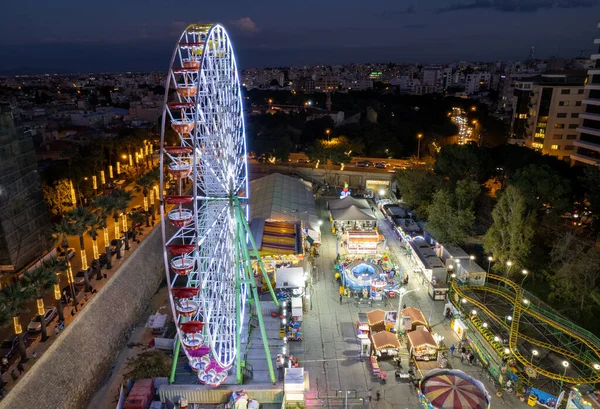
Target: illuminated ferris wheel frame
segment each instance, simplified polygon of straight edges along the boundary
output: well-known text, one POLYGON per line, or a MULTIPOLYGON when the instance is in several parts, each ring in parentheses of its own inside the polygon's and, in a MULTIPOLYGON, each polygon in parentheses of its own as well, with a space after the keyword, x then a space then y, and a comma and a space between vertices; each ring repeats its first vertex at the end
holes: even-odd
MULTIPOLYGON (((237 382, 242 383, 241 342, 242 323, 248 297, 253 296, 271 379, 275 381, 252 265, 252 257, 265 272, 246 220, 249 191, 245 134, 240 83, 232 44, 223 26, 216 24, 192 24, 184 30, 174 50, 166 82, 161 131, 160 179, 163 251, 170 301, 177 330, 176 352, 170 380, 174 382, 177 359, 181 346, 189 362, 190 368, 196 372, 201 383, 215 387, 226 381, 230 369, 235 365, 237 382), (178 142, 173 146, 165 145, 165 133, 168 126, 178 135, 178 142), (248 239, 252 245, 252 252, 248 247, 248 239)), ((268 281, 271 296, 277 305, 276 297, 268 281)))

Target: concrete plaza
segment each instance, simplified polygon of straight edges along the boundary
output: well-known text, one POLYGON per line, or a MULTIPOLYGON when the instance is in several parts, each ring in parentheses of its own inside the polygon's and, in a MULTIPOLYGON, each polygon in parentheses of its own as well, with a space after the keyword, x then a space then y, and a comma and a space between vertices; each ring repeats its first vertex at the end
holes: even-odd
MULTIPOLYGON (((318 272, 313 274, 313 285, 311 301, 303 322, 304 342, 289 343, 290 353, 299 358, 300 364, 310 373, 310 384, 309 405, 334 407, 346 405, 357 407, 370 406, 377 409, 392 408, 421 408, 416 392, 410 383, 396 381, 391 363, 383 363, 382 369, 388 372, 388 383, 382 384, 372 373, 372 369, 367 357, 360 357, 360 347, 356 334, 357 314, 377 308, 388 310, 398 308, 397 304, 392 305, 386 300, 371 306, 346 297, 340 306, 338 285, 334 278, 333 266, 336 256, 336 237, 332 233, 325 206, 326 198, 319 199, 319 215, 323 223, 320 255, 315 260, 318 272), (378 391, 381 400, 376 399, 378 391)), ((432 302, 417 276, 413 274, 410 263, 395 234, 381 212, 377 211, 379 230, 387 239, 387 250, 395 263, 401 266, 403 271, 409 275, 408 289, 419 289, 406 295, 402 300, 403 304, 420 309, 429 320, 434 331, 442 336, 446 345, 456 344, 458 339, 444 318, 442 301, 432 302)), ((454 358, 451 363, 454 368, 462 370, 471 376, 482 381, 492 397, 492 408, 509 407, 527 407, 517 397, 505 393, 501 399, 496 397, 496 388, 480 366, 461 365, 460 358, 454 358)), ((406 371, 408 351, 402 347, 402 362, 406 371)))

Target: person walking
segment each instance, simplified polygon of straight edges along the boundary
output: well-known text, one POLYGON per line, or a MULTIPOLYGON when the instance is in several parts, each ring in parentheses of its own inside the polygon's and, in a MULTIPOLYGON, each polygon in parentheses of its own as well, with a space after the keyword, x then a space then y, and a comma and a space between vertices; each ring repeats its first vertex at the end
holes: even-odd
POLYGON ((341 295, 340 293, 339 299, 340 305, 342 305, 343 297, 342 293, 341 295))
POLYGON ((450 357, 453 357, 453 354, 455 350, 455 346, 456 345, 452 344, 449 349, 450 351, 450 357))
POLYGON ((466 357, 466 353, 465 352, 461 352, 461 363, 464 363, 466 357))
POLYGON ((376 401, 380 401, 381 396, 381 392, 378 390, 376 393, 376 401))

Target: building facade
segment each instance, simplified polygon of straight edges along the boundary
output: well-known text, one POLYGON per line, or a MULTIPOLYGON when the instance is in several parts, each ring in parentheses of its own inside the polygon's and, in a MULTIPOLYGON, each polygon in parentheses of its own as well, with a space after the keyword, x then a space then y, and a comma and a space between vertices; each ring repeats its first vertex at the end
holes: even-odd
POLYGON ((569 160, 575 149, 574 143, 577 138, 577 129, 579 122, 579 115, 582 111, 582 103, 584 95, 585 72, 563 72, 555 74, 544 74, 515 84, 510 142, 526 146, 548 155, 555 156, 562 160, 569 160))
MULTIPOLYGON (((600 48, 598 53, 594 54, 590 57, 594 62, 594 67, 587 72, 588 75, 585 87, 586 96, 583 102, 583 111, 580 116, 580 125, 577 129, 578 137, 574 143, 576 147, 576 151, 571 155, 572 163, 575 164, 581 163, 593 165, 600 165, 600 48)), ((600 39, 595 39, 594 44, 600 44, 600 39)), ((600 28, 600 23, 597 27, 600 28)))
POLYGON ((30 134, 22 132, 14 118, 12 110, 5 108, 1 108, 0 115, 0 273, 7 273, 17 271, 38 258, 48 249, 49 244, 47 236, 50 222, 46 207, 43 199, 40 178, 38 172, 33 142, 30 134))

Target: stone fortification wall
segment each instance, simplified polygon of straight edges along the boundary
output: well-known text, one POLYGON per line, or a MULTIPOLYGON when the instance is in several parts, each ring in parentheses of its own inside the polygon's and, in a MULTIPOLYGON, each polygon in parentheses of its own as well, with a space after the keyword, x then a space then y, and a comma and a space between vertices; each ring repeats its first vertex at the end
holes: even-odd
POLYGON ((25 374, 10 393, 0 403, 0 408, 73 409, 85 408, 95 392, 108 375, 114 360, 126 342, 130 330, 144 310, 150 298, 156 291, 164 275, 160 226, 150 233, 137 249, 121 266, 111 279, 80 313, 76 320, 69 326, 38 360, 33 368, 25 374))

